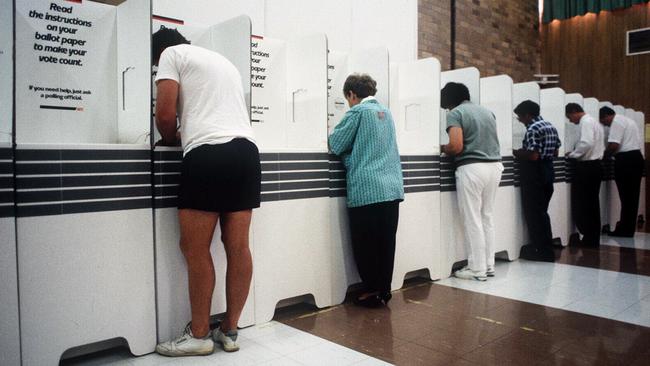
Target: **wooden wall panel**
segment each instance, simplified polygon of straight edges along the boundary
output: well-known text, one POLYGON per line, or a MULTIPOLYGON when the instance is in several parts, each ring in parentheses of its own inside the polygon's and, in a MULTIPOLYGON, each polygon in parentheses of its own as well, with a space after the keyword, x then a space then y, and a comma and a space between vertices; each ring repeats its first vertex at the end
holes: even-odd
MULTIPOLYGON (((561 21, 557 20, 540 26, 541 44, 541 68, 543 73, 560 74, 560 86, 569 93, 578 92, 587 97, 594 97, 602 101, 607 101, 645 112, 646 122, 650 124, 650 54, 625 56, 626 31, 634 29, 650 27, 650 4, 642 4, 626 9, 596 14, 590 14, 561 21)), ((646 144, 646 171, 650 173, 650 144, 646 144)), ((646 195, 646 207, 650 210, 650 194, 646 195)), ((650 192, 650 179, 646 179, 646 192, 650 192)), ((646 230, 648 230, 650 222, 646 211, 646 230)))
POLYGON ((587 96, 609 101, 642 111, 650 118, 650 54, 631 56, 625 56, 625 43, 626 31, 639 28, 650 27, 650 5, 644 4, 626 9, 596 14, 590 14, 561 21, 556 21, 541 26, 541 67, 543 73, 555 73, 560 75, 560 86, 568 92, 578 92, 587 96))

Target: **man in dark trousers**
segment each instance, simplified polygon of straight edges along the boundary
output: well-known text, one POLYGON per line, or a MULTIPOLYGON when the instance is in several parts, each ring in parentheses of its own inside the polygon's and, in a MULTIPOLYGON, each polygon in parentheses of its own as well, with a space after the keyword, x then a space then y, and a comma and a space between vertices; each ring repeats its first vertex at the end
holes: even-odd
POLYGON ((601 162, 604 151, 604 129, 593 117, 586 113, 578 103, 568 103, 565 108, 565 114, 569 121, 580 126, 580 135, 574 150, 565 154, 570 158, 577 160, 574 180, 571 185, 571 201, 573 218, 579 231, 583 236, 581 240, 574 244, 590 247, 598 247, 600 243, 600 233, 601 229, 599 192, 601 184, 601 162))
POLYGON ((615 180, 621 203, 620 221, 616 225, 615 230, 609 234, 610 236, 633 237, 635 232, 639 202, 640 188, 644 165, 644 160, 641 150, 640 134, 636 122, 626 117, 615 113, 612 108, 605 106, 600 109, 599 118, 602 124, 610 127, 606 155, 614 155, 615 161, 615 180))
POLYGON ((523 259, 553 262, 555 258, 552 248, 552 235, 550 218, 547 212, 554 189, 553 185, 554 179, 553 160, 558 154, 558 150, 561 144, 557 131, 552 124, 541 117, 539 104, 526 99, 513 110, 519 121, 526 126, 527 130, 523 140, 522 149, 513 150, 513 155, 520 161, 521 189, 524 215, 529 230, 530 244, 522 247, 521 256, 523 259))

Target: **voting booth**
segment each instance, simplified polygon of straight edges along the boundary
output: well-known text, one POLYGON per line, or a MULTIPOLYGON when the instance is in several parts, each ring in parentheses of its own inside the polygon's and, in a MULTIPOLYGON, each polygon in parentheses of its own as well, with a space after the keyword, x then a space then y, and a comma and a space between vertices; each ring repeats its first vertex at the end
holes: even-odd
POLYGON ((554 240, 558 239, 562 246, 567 246, 569 241, 569 231, 568 224, 571 219, 571 213, 567 206, 569 190, 566 183, 565 168, 565 150, 566 146, 565 137, 566 120, 565 113, 565 92, 560 88, 550 88, 540 90, 540 113, 543 118, 554 126, 562 143, 558 150, 558 155, 554 160, 554 191, 549 205, 548 212, 551 221, 552 235, 554 240))
MULTIPOLYGON (((177 210, 178 185, 180 178, 182 155, 181 147, 156 147, 154 151, 154 172, 156 272, 158 340, 165 341, 179 336, 187 323, 191 320, 191 311, 188 294, 188 284, 186 263, 179 246, 180 235, 177 210)), ((194 44, 220 53, 235 65, 241 75, 247 102, 250 107, 251 71, 251 20, 246 16, 241 16, 208 26, 204 26, 189 24, 176 18, 165 17, 166 13, 161 13, 153 18, 151 31, 155 32, 163 27, 176 29, 194 44)), ((216 315, 226 312, 225 287, 227 262, 218 224, 211 245, 211 252, 214 263, 216 283, 211 305, 211 314, 216 315)), ((254 324, 254 312, 255 296, 253 283, 239 323, 242 327, 254 324)))
POLYGON ((512 118, 514 106, 513 101, 513 81, 508 75, 499 75, 490 77, 481 78, 480 85, 481 105, 489 110, 494 114, 497 124, 497 132, 502 160, 504 168, 496 197, 493 217, 496 237, 495 246, 495 252, 504 254, 508 260, 514 260, 518 258, 523 240, 521 236, 523 211, 521 206, 519 189, 515 185, 514 158, 512 154, 513 146, 513 127, 512 118))
POLYGON ((439 279, 448 275, 440 272, 441 268, 439 263, 441 256, 440 235, 440 198, 439 145, 432 142, 439 140, 440 108, 440 62, 434 57, 391 65, 391 106, 401 158, 404 181, 404 201, 400 204, 399 223, 396 238, 396 247, 392 286, 393 290, 401 288, 408 273, 420 270, 428 270, 430 279, 439 279))
POLYGON ((147 136, 150 129, 150 1, 127 0, 116 6, 90 1, 78 2, 40 0, 16 3, 15 15, 16 63, 15 86, 17 243, 18 253, 22 356, 23 365, 56 364, 63 354, 70 356, 85 352, 79 346, 108 341, 126 341, 132 353, 138 355, 153 352, 156 342, 155 302, 150 149, 147 136))
MULTIPOLYGON (((440 166, 440 183, 441 187, 440 210, 440 225, 442 273, 443 278, 449 276, 454 264, 468 258, 465 239, 458 206, 455 182, 455 169, 454 158, 446 155, 442 155, 440 166)), ((441 90, 449 82, 463 83, 469 89, 471 102, 480 105, 480 74, 477 68, 471 67, 442 72, 440 84, 441 90)), ((446 129, 446 110, 441 109, 440 124, 440 145, 446 144, 450 141, 446 129)))
MULTIPOLYGON (((628 108, 626 111, 626 116, 636 122, 639 134, 640 150, 645 159, 645 118, 643 112, 636 111, 628 108)), ((645 185, 646 181, 645 172, 645 165, 644 170, 640 188, 639 203, 638 213, 639 221, 645 221, 646 203, 646 189, 645 185)))
POLYGON ((255 59, 261 59, 259 69, 252 68, 252 121, 262 161, 262 205, 255 212, 252 226, 253 238, 255 309, 255 323, 270 321, 279 301, 306 295, 312 295, 318 307, 331 305, 332 251, 330 240, 329 166, 327 148, 327 38, 318 34, 289 41, 255 37, 252 43, 254 65, 258 64, 255 59))
MULTIPOLYGON (((570 220, 566 221, 568 222, 569 238, 578 234, 578 232, 573 219, 571 200, 571 187, 575 174, 576 160, 566 157, 566 164, 565 169, 567 188, 567 210, 569 213, 570 220)), ((574 150, 579 140, 580 134, 580 126, 572 123, 566 118, 565 131, 565 152, 570 152, 574 150)), ((583 95, 576 93, 565 94, 565 105, 569 103, 574 103, 578 104, 584 108, 583 95)))
MULTIPOLYGON (((601 170, 602 174, 601 181, 601 185, 599 193, 599 199, 601 223, 601 228, 602 226, 605 233, 606 225, 609 215, 608 211, 609 207, 608 200, 608 184, 605 178, 608 173, 608 165, 614 163, 611 161, 607 161, 603 158, 601 165, 601 170)), ((607 144, 608 128, 600 124, 599 117, 600 102, 595 98, 584 98, 583 101, 584 105, 583 107, 585 112, 594 118, 596 122, 603 128, 604 138, 601 142, 605 148, 607 144)))
POLYGON ((0 365, 15 366, 20 365, 20 347, 17 270, 15 232, 13 153, 12 143, 13 137, 13 111, 11 107, 13 100, 13 2, 9 0, 0 0, 0 6, 3 10, 0 14, 0 105, 4 106, 0 112, 0 234, 0 279, 0 343, 0 365))
MULTIPOLYGON (((527 227, 524 219, 520 185, 520 174, 518 162, 515 159, 514 170, 514 179, 517 195, 516 207, 520 208, 514 216, 519 218, 516 227, 516 234, 523 246, 524 245, 530 244, 527 227)), ((539 85, 535 82, 514 83, 513 90, 513 108, 526 100, 530 100, 540 105, 540 90, 539 85)), ((517 120, 517 116, 513 112, 512 117, 512 141, 513 149, 519 149, 523 147, 523 140, 526 133, 526 128, 522 123, 517 120)))
MULTIPOLYGON (((347 210, 346 187, 346 171, 338 156, 330 153, 329 159, 330 233, 330 243, 332 250, 332 259, 331 286, 332 304, 343 303, 349 286, 361 282, 354 259, 350 239, 349 222, 347 210)), ((328 103, 327 118, 328 134, 332 132, 349 109, 348 104, 343 94, 343 86, 346 79, 350 74, 356 73, 369 74, 377 83, 377 100, 385 106, 389 106, 390 81, 389 76, 389 57, 387 48, 379 48, 361 49, 350 53, 346 53, 330 50, 328 54, 328 103)))

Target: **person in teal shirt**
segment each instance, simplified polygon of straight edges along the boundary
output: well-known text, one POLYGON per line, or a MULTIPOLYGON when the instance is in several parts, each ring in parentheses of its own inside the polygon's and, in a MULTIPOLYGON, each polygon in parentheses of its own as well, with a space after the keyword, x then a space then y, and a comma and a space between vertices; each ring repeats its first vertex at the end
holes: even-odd
POLYGON ((394 123, 390 111, 376 100, 376 82, 368 75, 352 74, 347 78, 343 89, 344 95, 351 108, 336 127, 329 137, 330 151, 340 156, 346 169, 347 187, 347 200, 351 237, 355 261, 365 289, 356 300, 357 304, 368 307, 379 307, 387 304, 391 297, 390 291, 394 261, 396 236, 399 214, 399 204, 404 198, 403 179, 394 123))

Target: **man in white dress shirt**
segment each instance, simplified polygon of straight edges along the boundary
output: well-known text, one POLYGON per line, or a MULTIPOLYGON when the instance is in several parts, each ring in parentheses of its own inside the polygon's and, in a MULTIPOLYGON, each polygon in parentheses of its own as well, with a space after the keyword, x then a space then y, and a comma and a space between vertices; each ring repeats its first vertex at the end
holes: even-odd
POLYGON ((608 155, 613 153, 615 160, 615 180, 621 202, 620 220, 616 225, 615 230, 608 235, 612 236, 633 237, 635 232, 639 201, 640 185, 644 167, 644 160, 641 150, 641 142, 640 133, 635 121, 616 113, 611 107, 601 107, 599 114, 600 123, 610 127, 606 151, 608 155))
POLYGON ((604 152, 604 128, 593 117, 587 114, 579 104, 569 102, 565 109, 565 113, 570 122, 580 126, 579 138, 574 150, 568 153, 568 157, 577 160, 575 174, 572 182, 571 193, 572 216, 579 231, 583 236, 579 243, 581 246, 596 247, 600 246, 600 233, 601 229, 599 199, 599 192, 601 184, 601 162, 604 152))

